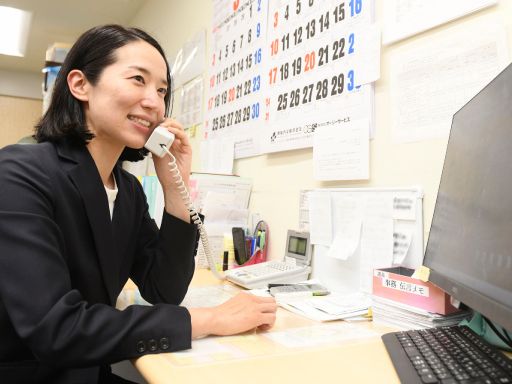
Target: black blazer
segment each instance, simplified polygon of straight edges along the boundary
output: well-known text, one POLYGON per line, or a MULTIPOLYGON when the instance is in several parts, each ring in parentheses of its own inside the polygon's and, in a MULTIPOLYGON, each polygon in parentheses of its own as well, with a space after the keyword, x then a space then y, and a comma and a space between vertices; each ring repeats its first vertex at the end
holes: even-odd
POLYGON ((137 179, 116 165, 114 172, 119 191, 111 220, 106 193, 93 159, 85 147, 77 148, 49 143, 32 145, 13 145, 0 150, 0 382, 88 383, 97 381, 99 366, 149 353, 167 352, 191 348, 191 327, 189 311, 177 305, 182 301, 194 271, 194 255, 197 244, 197 227, 164 213, 160 231, 149 215, 144 193, 137 179), (143 297, 155 306, 131 306, 122 312, 114 308, 116 299, 129 276, 137 284, 143 297))

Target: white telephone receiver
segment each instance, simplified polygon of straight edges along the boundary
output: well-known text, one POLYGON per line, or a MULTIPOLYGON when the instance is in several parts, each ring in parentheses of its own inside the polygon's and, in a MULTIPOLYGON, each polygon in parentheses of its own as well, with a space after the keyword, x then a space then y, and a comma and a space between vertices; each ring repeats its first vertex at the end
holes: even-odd
POLYGON ((166 153, 167 148, 171 146, 175 138, 174 134, 170 132, 164 127, 158 126, 154 130, 150 136, 144 147, 155 155, 159 157, 164 157, 166 153))
POLYGON ((186 206, 189 211, 193 221, 198 227, 205 254, 211 271, 218 279, 225 279, 224 275, 217 271, 211 252, 206 231, 200 217, 194 207, 191 200, 190 196, 177 167, 175 158, 169 150, 175 138, 174 134, 170 132, 164 127, 158 126, 154 130, 144 147, 158 157, 163 157, 167 154, 170 158, 169 167, 178 189, 186 206))

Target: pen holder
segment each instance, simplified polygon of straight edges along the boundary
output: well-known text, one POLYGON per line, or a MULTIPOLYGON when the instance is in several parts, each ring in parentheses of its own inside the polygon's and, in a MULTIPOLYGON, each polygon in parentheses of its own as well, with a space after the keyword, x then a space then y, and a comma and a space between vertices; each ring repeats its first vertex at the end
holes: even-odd
POLYGON ((241 267, 255 264, 260 263, 264 261, 266 261, 266 259, 262 251, 258 247, 253 254, 244 264, 236 266, 237 267, 241 267))
POLYGON ((257 239, 256 243, 255 248, 250 257, 246 262, 241 265, 234 266, 234 268, 251 265, 263 262, 267 260, 267 252, 269 241, 269 232, 268 225, 263 221, 259 221, 254 231, 254 238, 257 239))
MULTIPOLYGON (((267 253, 269 242, 269 229, 267 223, 262 220, 257 223, 253 235, 257 240, 256 248, 261 251, 261 261, 267 261, 267 253)), ((251 257, 257 253, 255 251, 251 257)))

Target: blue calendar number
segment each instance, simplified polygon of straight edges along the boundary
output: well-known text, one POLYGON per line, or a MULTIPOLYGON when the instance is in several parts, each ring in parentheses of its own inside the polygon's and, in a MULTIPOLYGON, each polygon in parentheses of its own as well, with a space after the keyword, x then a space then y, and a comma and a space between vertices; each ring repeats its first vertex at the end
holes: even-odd
POLYGON ((352 91, 355 87, 355 84, 354 79, 355 75, 353 70, 350 70, 347 75, 349 81, 347 85, 347 89, 348 91, 352 91))
POLYGON ((251 119, 257 119, 259 116, 259 103, 254 103, 256 104, 252 104, 251 111, 251 119))
POLYGON ((350 54, 354 52, 354 47, 355 37, 354 33, 351 33, 349 36, 349 48, 348 53, 350 54))
POLYGON ((259 90, 260 88, 260 75, 259 75, 255 77, 254 77, 252 81, 253 87, 252 91, 255 92, 259 90))
POLYGON ((260 48, 256 50, 254 54, 254 60, 255 64, 259 64, 261 61, 261 48, 260 48))
POLYGON ((352 17, 357 15, 361 13, 362 9, 362 0, 350 0, 349 4, 350 8, 350 13, 352 17))

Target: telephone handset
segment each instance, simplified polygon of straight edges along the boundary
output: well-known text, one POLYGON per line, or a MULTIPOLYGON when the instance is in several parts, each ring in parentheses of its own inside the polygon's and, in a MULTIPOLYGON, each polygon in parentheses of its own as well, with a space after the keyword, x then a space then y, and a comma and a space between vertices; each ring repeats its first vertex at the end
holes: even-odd
POLYGON ((211 251, 208 240, 207 234, 201 219, 194 207, 191 200, 190 196, 177 167, 175 158, 169 150, 169 149, 175 138, 174 134, 170 132, 164 127, 159 126, 155 128, 150 137, 144 146, 147 149, 155 155, 162 158, 167 154, 170 158, 169 167, 180 194, 190 214, 193 221, 198 227, 205 254, 211 271, 219 279, 225 279, 225 276, 217 270, 211 251))

